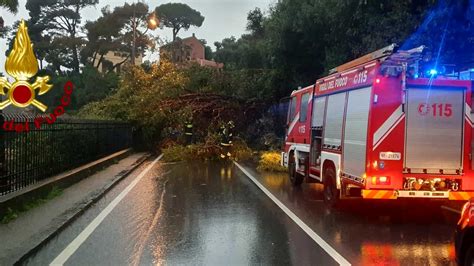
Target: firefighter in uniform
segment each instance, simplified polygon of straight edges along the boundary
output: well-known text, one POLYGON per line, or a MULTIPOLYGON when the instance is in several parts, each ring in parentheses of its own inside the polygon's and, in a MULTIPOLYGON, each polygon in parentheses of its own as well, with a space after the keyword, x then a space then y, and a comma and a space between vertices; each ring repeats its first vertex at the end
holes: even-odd
POLYGON ((227 124, 223 124, 220 129, 221 141, 220 145, 222 148, 222 152, 220 156, 223 159, 230 159, 232 155, 231 153, 231 149, 233 145, 232 141, 233 139, 233 128, 235 127, 233 121, 229 121, 227 124))
POLYGON ((184 129, 186 145, 188 145, 192 144, 193 140, 193 126, 192 119, 188 119, 185 123, 185 131, 184 129))

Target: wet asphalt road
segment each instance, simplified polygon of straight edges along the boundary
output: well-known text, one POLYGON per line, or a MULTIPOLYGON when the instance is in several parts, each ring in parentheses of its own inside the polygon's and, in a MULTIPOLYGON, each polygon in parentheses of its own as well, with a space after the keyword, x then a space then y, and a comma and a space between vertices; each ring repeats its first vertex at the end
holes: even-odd
MULTIPOLYGON (((118 204, 67 259, 66 265, 184 265, 337 265, 333 257, 316 243, 241 171, 236 166, 217 163, 189 163, 167 164, 157 163, 118 204)), ((321 184, 305 184, 299 189, 291 188, 285 174, 262 174, 252 171, 253 167, 245 166, 247 170, 279 200, 341 255, 354 265, 453 265, 454 253, 451 239, 458 215, 440 208, 443 203, 419 201, 401 202, 369 202, 358 200, 347 202, 339 211, 326 208, 322 200, 321 184)), ((151 162, 147 162, 119 184, 77 220, 25 262, 29 265, 48 265, 125 189, 129 186, 151 162)))

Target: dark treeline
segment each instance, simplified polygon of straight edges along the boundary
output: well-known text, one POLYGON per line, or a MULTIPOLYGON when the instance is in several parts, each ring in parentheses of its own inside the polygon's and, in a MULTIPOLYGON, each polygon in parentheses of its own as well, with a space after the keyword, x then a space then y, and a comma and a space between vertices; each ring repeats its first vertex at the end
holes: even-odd
POLYGON ((238 39, 231 37, 215 43, 216 49, 214 57, 217 61, 224 62, 227 71, 247 71, 250 77, 255 73, 265 78, 254 84, 266 99, 276 100, 289 95, 290 91, 299 86, 303 86, 313 83, 330 69, 345 62, 394 43, 399 44, 401 48, 407 49, 422 45, 428 46, 436 56, 439 52, 441 63, 453 63, 462 67, 472 65, 474 60, 474 1, 466 0, 402 0, 398 1, 382 0, 282 0, 270 8, 269 12, 265 16, 259 8, 248 13, 247 33, 238 39))

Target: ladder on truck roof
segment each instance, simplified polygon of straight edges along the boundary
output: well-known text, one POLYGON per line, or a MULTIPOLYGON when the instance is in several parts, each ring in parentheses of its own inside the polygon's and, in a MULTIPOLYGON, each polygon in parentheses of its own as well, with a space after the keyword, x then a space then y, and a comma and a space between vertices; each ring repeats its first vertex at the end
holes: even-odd
POLYGON ((367 63, 374 60, 379 59, 384 62, 384 65, 391 66, 400 66, 404 62, 413 62, 421 59, 423 55, 423 52, 426 47, 422 46, 408 50, 397 50, 398 45, 392 43, 391 45, 368 54, 337 67, 330 70, 329 74, 339 73, 360 65, 367 63))
POLYGON ((384 59, 383 62, 384 66, 401 66, 403 62, 404 63, 410 64, 414 62, 416 62, 422 59, 424 54, 423 53, 426 48, 427 47, 423 45, 409 50, 400 50, 384 59))
POLYGON ((361 65, 379 58, 386 57, 392 54, 396 51, 397 46, 395 43, 386 47, 365 55, 356 59, 339 66, 330 70, 329 74, 337 73, 338 72, 342 72, 351 68, 361 65))

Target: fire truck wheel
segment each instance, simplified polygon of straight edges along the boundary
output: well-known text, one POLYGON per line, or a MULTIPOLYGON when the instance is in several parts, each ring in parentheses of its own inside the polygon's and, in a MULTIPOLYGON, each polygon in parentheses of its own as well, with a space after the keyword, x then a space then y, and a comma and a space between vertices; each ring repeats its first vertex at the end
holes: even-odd
POLYGON ((295 160, 293 156, 291 156, 288 167, 289 173, 289 177, 290 181, 293 186, 300 186, 302 183, 305 177, 296 172, 296 164, 295 160))
POLYGON ((325 203, 329 205, 331 207, 335 207, 339 201, 340 197, 340 194, 338 188, 337 190, 336 181, 336 176, 335 172, 333 168, 327 168, 324 173, 324 199, 325 203))
POLYGON ((474 265, 474 244, 471 244, 467 250, 465 256, 464 260, 464 264, 462 265, 470 265, 468 266, 474 265))

